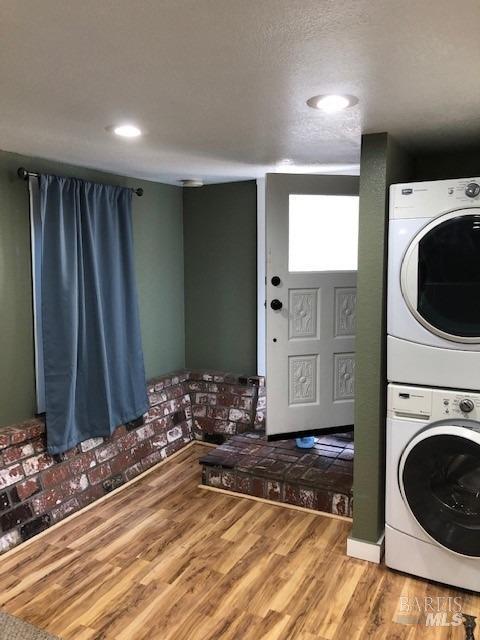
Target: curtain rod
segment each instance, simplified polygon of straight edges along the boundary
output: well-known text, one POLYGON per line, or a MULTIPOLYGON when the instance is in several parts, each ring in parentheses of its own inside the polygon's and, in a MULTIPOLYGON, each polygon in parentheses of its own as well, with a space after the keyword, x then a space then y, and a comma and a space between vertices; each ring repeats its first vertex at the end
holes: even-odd
MULTIPOLYGON (((28 171, 27 169, 23 167, 19 167, 17 171, 17 174, 21 179, 26 180, 30 177, 39 177, 38 173, 28 171)), ((129 188, 130 190, 138 196, 143 196, 144 192, 143 188, 129 188)))

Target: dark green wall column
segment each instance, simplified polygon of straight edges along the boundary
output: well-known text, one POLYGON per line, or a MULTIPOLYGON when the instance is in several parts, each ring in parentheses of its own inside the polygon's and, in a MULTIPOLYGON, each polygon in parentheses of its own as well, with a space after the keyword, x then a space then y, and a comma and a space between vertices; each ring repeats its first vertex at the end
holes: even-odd
POLYGON ((257 258, 256 185, 254 181, 210 185, 195 189, 184 189, 185 302, 186 364, 187 368, 207 368, 249 375, 256 374, 257 316, 257 291, 256 272, 257 258))
POLYGON ((386 287, 387 265, 388 199, 389 184, 409 180, 409 158, 386 133, 363 135, 362 140, 360 175, 359 257, 357 289, 356 385, 354 482, 354 515, 352 537, 370 542, 376 542, 384 530, 384 494, 386 391, 386 287))

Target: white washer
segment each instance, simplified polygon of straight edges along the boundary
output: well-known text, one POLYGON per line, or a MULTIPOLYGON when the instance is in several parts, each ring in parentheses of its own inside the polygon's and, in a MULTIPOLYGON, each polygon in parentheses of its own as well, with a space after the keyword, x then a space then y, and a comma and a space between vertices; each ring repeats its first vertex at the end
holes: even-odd
POLYGON ((388 386, 385 561, 389 567, 432 580, 480 592, 480 394, 459 391, 395 385, 388 386))
POLYGON ((390 382, 480 390, 480 177, 443 181, 391 185, 390 194, 387 342, 387 375, 390 382))

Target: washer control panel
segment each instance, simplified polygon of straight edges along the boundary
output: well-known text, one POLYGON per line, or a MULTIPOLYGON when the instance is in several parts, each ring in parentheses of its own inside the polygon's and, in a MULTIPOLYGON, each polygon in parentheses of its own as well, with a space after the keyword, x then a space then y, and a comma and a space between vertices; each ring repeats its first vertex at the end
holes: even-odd
POLYGON ((432 417, 437 417, 440 409, 442 417, 447 418, 447 417, 480 419, 480 394, 456 392, 449 392, 447 393, 436 390, 432 392, 432 408, 433 412, 432 417), (437 402, 441 398, 441 405, 437 402))
POLYGON ((480 421, 480 393, 435 389, 403 385, 389 384, 388 389, 388 413, 390 417, 403 418, 412 420, 438 420, 450 418, 466 418, 480 421))

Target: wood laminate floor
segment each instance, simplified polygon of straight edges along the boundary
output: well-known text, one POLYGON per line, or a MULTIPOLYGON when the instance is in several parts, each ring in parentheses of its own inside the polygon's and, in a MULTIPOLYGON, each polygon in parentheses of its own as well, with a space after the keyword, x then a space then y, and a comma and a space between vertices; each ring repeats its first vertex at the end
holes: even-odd
POLYGON ((351 524, 347 522, 198 489, 200 474, 198 460, 205 448, 197 444, 128 488, 0 561, 0 608, 67 640, 229 640, 320 639, 339 640, 435 638, 441 640, 466 638, 462 627, 427 628, 421 624, 409 626, 395 622, 400 596, 418 597, 462 596, 464 611, 480 615, 479 597, 402 575, 378 566, 345 557, 346 538, 351 524))

